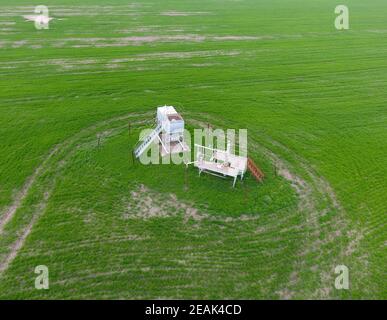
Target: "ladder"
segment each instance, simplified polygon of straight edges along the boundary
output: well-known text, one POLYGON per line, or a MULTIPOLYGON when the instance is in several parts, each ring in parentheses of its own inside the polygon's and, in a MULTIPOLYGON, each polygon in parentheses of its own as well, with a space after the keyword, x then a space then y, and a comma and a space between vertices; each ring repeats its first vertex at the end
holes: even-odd
POLYGON ((154 139, 158 136, 162 129, 162 127, 161 123, 155 127, 153 131, 148 134, 148 136, 146 136, 144 140, 140 141, 138 146, 135 146, 134 153, 135 157, 137 158, 147 149, 154 139))
POLYGON ((263 180, 264 176, 264 174, 258 167, 251 158, 248 158, 247 163, 247 167, 248 169, 255 178, 256 180, 260 182, 263 180))

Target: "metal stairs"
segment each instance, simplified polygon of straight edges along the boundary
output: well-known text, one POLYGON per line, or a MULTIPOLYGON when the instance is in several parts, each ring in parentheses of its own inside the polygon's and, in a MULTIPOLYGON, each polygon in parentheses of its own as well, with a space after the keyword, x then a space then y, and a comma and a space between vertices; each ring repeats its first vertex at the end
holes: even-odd
POLYGON ((247 167, 248 169, 255 178, 257 181, 261 182, 264 178, 264 174, 254 162, 251 158, 248 158, 247 165, 247 167))
POLYGON ((152 142, 160 133, 162 129, 162 127, 161 123, 155 127, 153 131, 148 134, 148 136, 146 136, 144 140, 140 141, 140 144, 134 148, 134 156, 137 158, 147 149, 152 142))

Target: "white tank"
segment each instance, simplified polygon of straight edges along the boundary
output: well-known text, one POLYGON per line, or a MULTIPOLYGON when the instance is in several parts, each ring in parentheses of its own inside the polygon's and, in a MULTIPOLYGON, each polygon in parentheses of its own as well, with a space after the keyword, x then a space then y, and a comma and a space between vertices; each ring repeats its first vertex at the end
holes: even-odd
POLYGON ((158 107, 157 110, 157 121, 162 124, 163 131, 168 134, 172 134, 183 133, 184 129, 184 121, 180 114, 178 114, 173 106, 166 106, 162 107, 158 107))

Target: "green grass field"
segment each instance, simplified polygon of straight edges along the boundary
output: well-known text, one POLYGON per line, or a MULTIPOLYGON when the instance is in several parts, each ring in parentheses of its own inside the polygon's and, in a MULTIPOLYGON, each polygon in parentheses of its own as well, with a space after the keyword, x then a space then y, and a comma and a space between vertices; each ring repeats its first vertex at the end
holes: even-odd
POLYGON ((350 13, 350 29, 339 31, 334 28, 336 0, 189 0, 141 1, 105 0, 71 0, 21 1, 0 0, 0 299, 134 299, 138 298, 281 299, 386 299, 387 191, 387 1, 346 0, 350 13), (215 128, 248 128, 249 154, 266 173, 265 183, 258 185, 250 175, 233 189, 230 181, 206 175, 200 177, 192 166, 186 173, 183 166, 133 164, 130 154, 141 129, 152 126, 156 105, 175 105, 191 130, 209 122, 215 128), (37 30, 21 16, 33 13, 34 5, 47 5, 53 18, 49 30, 37 30), (349 268, 350 290, 336 290, 335 285, 335 266, 344 264, 349 268), (34 286, 36 265, 45 265, 49 268, 50 290, 37 290, 34 286))

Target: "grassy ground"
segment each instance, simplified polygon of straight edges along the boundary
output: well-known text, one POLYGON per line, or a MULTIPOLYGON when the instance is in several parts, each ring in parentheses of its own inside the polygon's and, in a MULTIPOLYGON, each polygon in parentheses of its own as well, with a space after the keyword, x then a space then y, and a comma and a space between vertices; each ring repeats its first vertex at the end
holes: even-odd
POLYGON ((69 1, 49 0, 45 2, 54 18, 48 30, 37 31, 20 16, 32 13, 32 2, 0 0, 0 298, 380 298, 386 298, 386 160, 387 10, 387 2, 380 0, 369 2, 349 0, 351 30, 338 32, 334 27, 336 1, 220 1, 175 1, 149 2, 105 1, 103 6, 97 0, 69 1), (193 130, 201 120, 220 128, 248 128, 249 152, 267 174, 265 184, 257 185, 250 176, 233 191, 230 182, 207 176, 198 177, 193 168, 185 174, 184 167, 132 165, 129 148, 136 142, 139 130, 151 124, 155 107, 161 104, 175 105, 193 130), (339 264, 348 265, 350 272, 350 291, 339 291, 334 288, 334 267, 339 264), (50 272, 50 291, 34 290, 34 267, 41 264, 48 265, 50 272), (127 121, 133 123, 133 132, 128 136, 127 121), (102 135, 101 146, 97 146, 97 134, 102 135))

